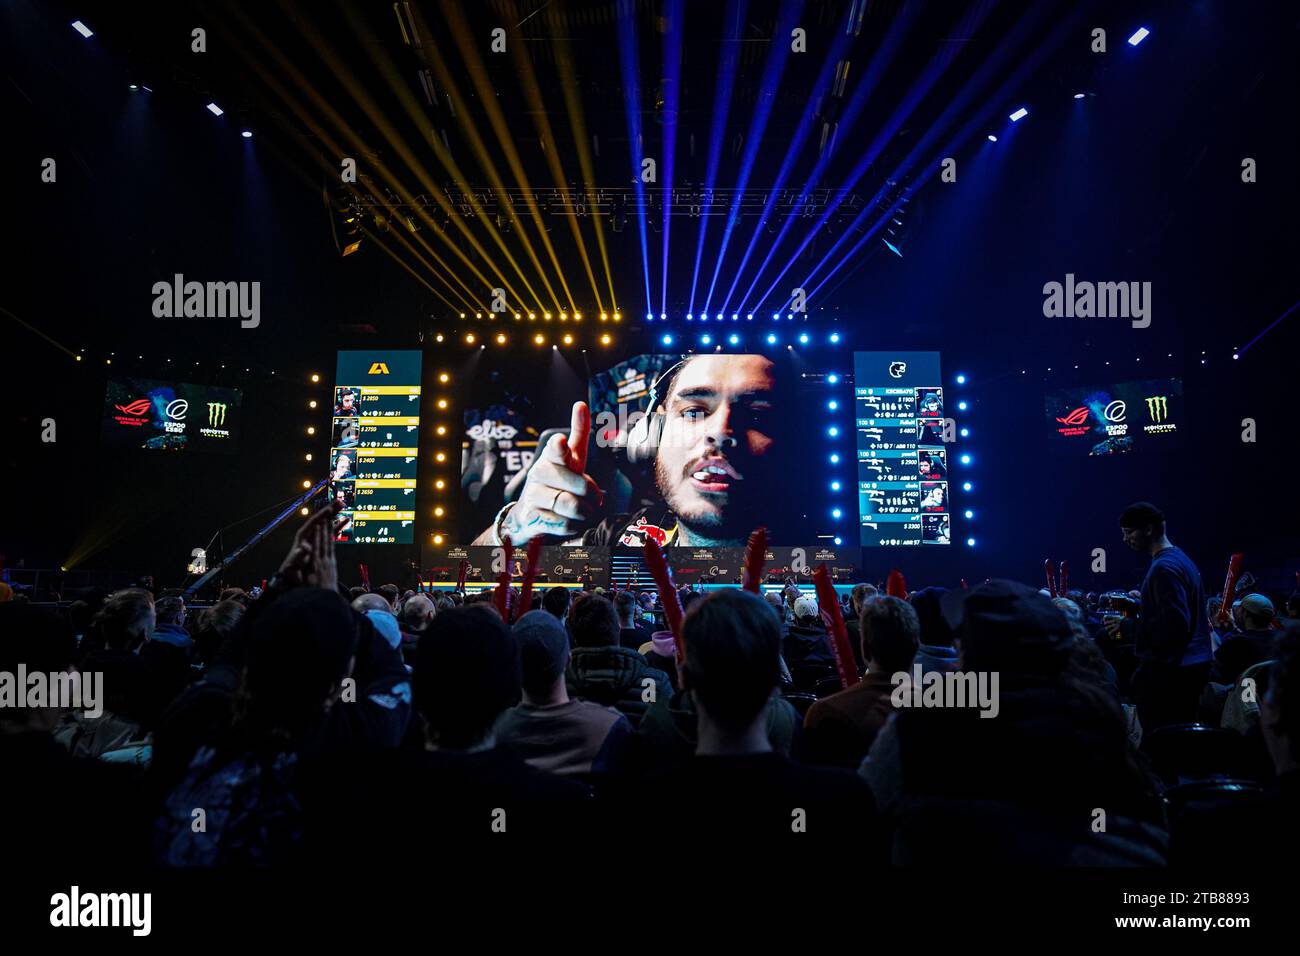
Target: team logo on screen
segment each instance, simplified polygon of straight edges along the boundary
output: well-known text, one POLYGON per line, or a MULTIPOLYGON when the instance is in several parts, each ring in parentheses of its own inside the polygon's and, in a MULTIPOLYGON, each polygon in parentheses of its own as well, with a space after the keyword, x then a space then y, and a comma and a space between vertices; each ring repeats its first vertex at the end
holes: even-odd
POLYGON ((907 363, 903 361, 893 361, 889 367, 889 373, 894 379, 901 379, 907 370, 907 363))
POLYGON ((1147 410, 1152 422, 1160 423, 1165 421, 1168 416, 1166 396, 1152 396, 1145 399, 1147 410))
POLYGON ((368 374, 372 375, 381 374, 386 375, 390 374, 388 367, 386 363, 378 362, 371 363, 368 374))

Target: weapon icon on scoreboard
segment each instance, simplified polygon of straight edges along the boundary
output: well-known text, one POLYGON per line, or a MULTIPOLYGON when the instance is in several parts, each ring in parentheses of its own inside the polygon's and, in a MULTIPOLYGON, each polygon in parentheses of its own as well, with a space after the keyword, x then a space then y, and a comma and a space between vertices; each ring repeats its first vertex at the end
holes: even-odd
POLYGON ((416 429, 419 426, 412 425, 408 425, 407 428, 408 433, 416 429))
POLYGON ((409 495, 413 493, 415 489, 407 488, 405 489, 404 490, 404 495, 409 495))

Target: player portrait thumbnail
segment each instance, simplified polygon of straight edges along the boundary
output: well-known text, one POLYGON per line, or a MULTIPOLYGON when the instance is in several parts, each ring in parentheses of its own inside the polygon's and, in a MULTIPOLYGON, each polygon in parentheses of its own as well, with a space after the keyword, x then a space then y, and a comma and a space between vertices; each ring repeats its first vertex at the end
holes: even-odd
POLYGON ((333 428, 332 447, 339 448, 356 448, 359 444, 359 428, 357 419, 340 418, 333 421, 333 428))
POLYGON ((359 393, 357 389, 346 386, 340 386, 335 389, 335 399, 333 415, 337 417, 348 417, 358 415, 359 393))
POLYGON ((948 514, 927 514, 922 516, 922 544, 950 544, 950 519, 948 514))
POLYGON ((943 393, 942 387, 921 387, 916 389, 916 415, 920 418, 942 418, 944 414, 943 393))
POLYGON ((344 450, 336 450, 332 453, 330 477, 332 481, 339 481, 356 478, 355 463, 355 453, 344 450))
POLYGON ((918 472, 922 481, 938 481, 947 479, 946 449, 923 449, 918 452, 918 472))
POLYGON ((334 517, 333 526, 334 540, 340 542, 347 542, 352 540, 353 532, 353 516, 351 512, 341 512, 334 517))
POLYGON ((948 510, 948 501, 947 482, 931 481, 920 481, 921 491, 921 511, 926 512, 942 512, 948 510))
POLYGON ((331 495, 333 500, 341 506, 341 511, 347 511, 353 509, 355 504, 354 482, 350 481, 331 482, 331 495))

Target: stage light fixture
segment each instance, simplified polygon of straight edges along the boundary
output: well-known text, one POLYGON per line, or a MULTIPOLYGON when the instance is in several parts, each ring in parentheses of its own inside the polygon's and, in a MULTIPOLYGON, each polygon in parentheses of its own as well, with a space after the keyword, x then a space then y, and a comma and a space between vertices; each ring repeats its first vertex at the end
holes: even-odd
POLYGON ((807 333, 802 333, 799 337, 800 344, 806 345, 809 340, 807 333))
POLYGON ((244 130, 241 132, 241 136, 246 139, 252 138, 253 134, 250 130, 244 130))
POLYGON ((775 320, 779 320, 780 316, 779 317, 779 313, 773 313, 772 317, 774 321, 775 320))
POLYGON ((312 400, 310 401, 309 402, 309 408, 313 409, 317 407, 317 403, 316 400, 312 400))
POLYGON ((207 104, 206 108, 216 116, 220 116, 224 114, 224 111, 218 105, 213 102, 207 104))
POLYGON ((838 375, 832 373, 827 376, 827 383, 833 385, 838 383, 839 379, 838 375))
POLYGON ((554 350, 558 350, 558 345, 556 344, 552 344, 552 349, 554 350))
POLYGON ((76 20, 71 23, 72 27, 85 38, 89 38, 95 34, 80 20, 76 20))
POLYGON ((496 337, 496 342, 498 345, 502 345, 506 344, 507 339, 505 335, 499 333, 496 337))
POLYGON ((709 345, 712 343, 712 339, 710 335, 706 334, 702 335, 700 340, 703 345, 709 345))
POLYGON ((787 320, 793 320, 793 316, 792 313, 788 313, 787 316, 787 320))
POLYGON ((466 314, 464 313, 460 313, 460 318, 462 319, 466 318, 466 314))
POLYGON ((1021 119, 1028 115, 1028 109, 1021 107, 1009 115, 1009 119, 1013 122, 1017 122, 1021 119))
POLYGON ((448 373, 444 372, 439 375, 439 381, 444 384, 449 382, 449 377, 448 373))
POLYGON ((961 385, 966 383, 966 376, 963 374, 958 374, 955 380, 957 384, 961 385))
POLYGON ((723 314, 719 313, 716 315, 716 319, 719 321, 723 320, 723 314))
POLYGON ((567 312, 561 312, 560 317, 562 322, 567 320, 567 312))
POLYGON ((1150 31, 1144 27, 1140 27, 1133 35, 1128 38, 1128 44, 1132 46, 1137 46, 1149 35, 1150 31))
POLYGON ((777 343, 777 336, 774 334, 769 334, 766 338, 766 340, 769 345, 773 345, 777 343))
POLYGON ((987 138, 990 142, 996 143, 998 140, 997 136, 993 134, 989 134, 987 138))
POLYGON ((306 431, 308 435, 315 435, 315 426, 308 426, 306 431))
POLYGON ((666 319, 666 313, 660 313, 659 317, 662 321, 666 319))
POLYGON ((515 313, 515 316, 514 316, 516 320, 520 320, 522 317, 520 313, 515 313))
POLYGON ((969 437, 969 429, 964 427, 960 431, 960 437, 969 437))
POLYGON ((831 515, 834 519, 839 520, 842 516, 842 512, 840 508, 836 508, 832 510, 831 515))
POLYGON ((738 336, 734 334, 729 336, 728 341, 732 346, 738 345, 740 340, 738 336))
POLYGON ((732 320, 734 321, 738 321, 738 314, 733 313, 732 316, 732 320))
POLYGON ((549 321, 552 317, 551 313, 547 312, 548 313, 544 313, 544 319, 549 321))
POLYGON ((828 435, 833 438, 839 436, 839 429, 835 426, 830 426, 828 429, 828 435))
POLYGON ((661 339, 661 343, 665 346, 670 346, 673 341, 672 335, 665 334, 661 339))
POLYGON ((830 337, 830 342, 833 344, 838 344, 840 337, 838 333, 832 333, 830 337))
POLYGON ((446 427, 443 425, 438 425, 435 431, 437 435, 442 436, 446 434, 446 427))
POLYGON ((962 487, 964 491, 969 492, 971 491, 973 486, 971 482, 965 482, 962 487))
POLYGON ((544 345, 544 336, 540 334, 536 334, 534 338, 534 343, 539 346, 544 345))
POLYGON ((688 313, 686 317, 687 321, 693 321, 693 315, 688 313))
POLYGON ((834 400, 828 401, 828 409, 834 411, 838 409, 838 403, 834 400))
POLYGON ((438 399, 437 403, 437 407, 441 410, 445 410, 447 407, 447 403, 446 399, 438 399))
POLYGON ((841 485, 839 481, 833 481, 830 485, 831 490, 837 492, 841 489, 841 485))
POLYGON ((969 465, 971 462, 971 456, 968 454, 964 454, 960 456, 960 462, 964 465, 969 465))
POLYGON ((615 322, 616 322, 620 321, 621 317, 620 313, 616 311, 613 317, 615 322))
POLYGON ((565 334, 562 340, 564 345, 571 345, 573 341, 572 335, 565 334))
POLYGON ((840 456, 836 453, 832 453, 829 457, 830 462, 833 464, 838 464, 840 460, 840 456))
POLYGON ((646 319, 649 321, 653 321, 653 316, 650 312, 646 314, 646 319))
POLYGON ((137 84, 129 84, 129 89, 133 91, 137 91, 139 88, 137 84))
POLYGON ((958 402, 957 406, 958 410, 964 411, 968 409, 968 404, 965 400, 958 402))
POLYGON ((607 320, 607 313, 603 312, 600 315, 600 319, 602 322, 607 320))
POLYGON ((441 545, 443 542, 443 536, 439 534, 435 534, 433 538, 433 543, 436 545, 441 545))
POLYGON ((442 343, 444 340, 444 335, 440 333, 440 334, 436 335, 435 340, 438 343, 442 343))
POLYGON ((311 376, 311 380, 313 383, 317 383, 320 381, 320 377, 318 373, 313 373, 311 376))
POLYGON ((576 322, 581 321, 582 317, 580 313, 575 312, 574 317, 574 321, 576 322))
POLYGON ((748 313, 746 317, 747 321, 751 321, 753 319, 753 315, 752 313, 748 313))
POLYGON ((606 334, 607 335, 602 335, 600 341, 602 345, 609 345, 612 341, 610 336, 606 334))
POLYGON ((302 487, 305 489, 309 489, 311 486, 311 480, 304 480, 302 483, 302 487))
POLYGON ((465 337, 465 343, 471 345, 475 343, 476 339, 473 333, 468 333, 465 337))
POLYGON ((436 490, 443 490, 445 487, 445 481, 440 478, 434 482, 436 490))
POLYGON ((968 547, 974 547, 976 543, 975 539, 972 537, 968 538, 966 542, 968 547))
POLYGON ((300 509, 300 513, 303 517, 309 515, 309 509, 305 506, 300 509))
POLYGON ((435 460, 440 463, 445 461, 446 457, 444 452, 439 451, 435 455, 435 460))
POLYGON ((964 513, 964 517, 967 519, 973 519, 973 510, 966 510, 964 513))
POLYGON ((530 321, 535 319, 535 313, 531 312, 530 312, 528 317, 530 321))
POLYGON ((311 453, 307 453, 305 456, 305 460, 309 462, 313 460, 313 457, 311 453))
POLYGON ((1084 99, 1086 94, 1082 92, 1077 93, 1072 97, 1076 100, 1084 99))

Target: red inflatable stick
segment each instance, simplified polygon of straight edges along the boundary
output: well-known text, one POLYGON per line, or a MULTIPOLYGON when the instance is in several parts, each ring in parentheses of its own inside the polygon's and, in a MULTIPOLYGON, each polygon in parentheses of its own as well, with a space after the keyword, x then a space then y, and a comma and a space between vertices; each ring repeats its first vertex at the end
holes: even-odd
POLYGON ((512 574, 512 563, 514 549, 509 536, 505 534, 502 538, 504 553, 503 571, 499 575, 494 601, 503 621, 508 625, 511 621, 509 603, 512 574))
POLYGON ((1231 609, 1234 601, 1237 582, 1240 576, 1243 553, 1233 553, 1230 558, 1224 589, 1222 593, 1220 608, 1216 622, 1221 625, 1229 623, 1231 619, 1231 609))
POLYGON ((1050 597, 1054 599, 1058 596, 1058 591, 1053 572, 1053 561, 1049 558, 1047 558, 1044 565, 1048 590, 1050 597))
POLYGON ((1068 597, 1069 593, 1068 582, 1069 584, 1069 559, 1061 561, 1060 565, 1058 583, 1058 589, 1060 596, 1068 597))
POLYGON ((367 565, 363 564, 359 564, 359 572, 363 587, 368 593, 370 590, 370 583, 368 569, 367 565))
POLYGON ((466 581, 469 568, 469 564, 468 560, 462 559, 459 563, 457 583, 456 590, 463 592, 465 588, 466 581))
POLYGON ((679 597, 673 584, 670 571, 663 553, 659 546, 654 540, 647 536, 644 543, 644 559, 650 574, 658 589, 668 625, 673 635, 679 667, 685 663, 685 652, 682 631, 683 612, 679 597))
POLYGON ((534 583, 538 568, 543 538, 538 536, 532 539, 527 546, 527 562, 524 572, 516 617, 520 617, 529 611, 534 583))
POLYGON ((826 630, 840 676, 842 687, 846 689, 859 683, 856 665, 840 608, 839 600, 825 563, 820 563, 814 572, 814 581, 822 623, 826 630))
POLYGON ((907 588, 905 579, 901 572, 897 569, 892 569, 888 577, 886 584, 886 595, 896 597, 906 600, 907 596, 907 588))
POLYGON ((767 546, 767 535, 765 527, 760 526, 751 533, 747 545, 742 581, 742 588, 756 594, 760 593, 767 546))

